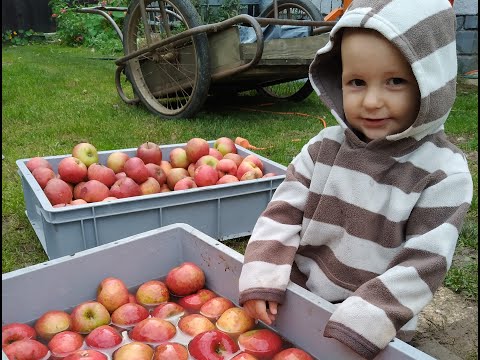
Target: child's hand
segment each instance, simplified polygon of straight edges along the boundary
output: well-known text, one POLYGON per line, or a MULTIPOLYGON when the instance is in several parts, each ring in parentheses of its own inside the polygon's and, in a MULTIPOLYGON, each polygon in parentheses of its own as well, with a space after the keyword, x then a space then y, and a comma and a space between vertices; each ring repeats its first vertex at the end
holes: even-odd
POLYGON ((276 317, 278 304, 275 302, 269 301, 267 310, 267 302, 263 300, 247 300, 243 305, 243 307, 249 316, 262 321, 268 325, 271 325, 275 318, 276 317))

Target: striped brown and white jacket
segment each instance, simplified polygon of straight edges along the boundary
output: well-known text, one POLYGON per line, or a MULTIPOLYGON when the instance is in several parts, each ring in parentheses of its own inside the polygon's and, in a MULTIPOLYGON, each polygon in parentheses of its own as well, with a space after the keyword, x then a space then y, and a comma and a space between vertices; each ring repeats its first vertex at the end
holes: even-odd
POLYGON ((324 336, 335 338, 367 359, 373 359, 395 336, 406 339, 411 338, 416 327, 417 315, 431 300, 450 266, 463 220, 470 205, 473 191, 472 180, 464 154, 447 140, 443 126, 455 99, 457 66, 455 36, 455 15, 448 0, 354 0, 348 10, 331 31, 329 43, 319 50, 310 68, 310 80, 320 98, 340 124, 324 129, 307 143, 289 165, 285 181, 278 187, 271 201, 256 223, 246 249, 243 266, 239 281, 240 305, 250 298, 281 302, 291 275, 293 263, 305 276, 306 286, 310 291, 331 302, 341 302, 333 313, 324 330, 324 336), (368 142, 362 141, 350 128, 343 115, 341 87, 341 65, 337 34, 343 27, 363 27, 376 29, 399 48, 411 65, 420 89, 421 101, 419 113, 413 125, 403 132, 368 142))

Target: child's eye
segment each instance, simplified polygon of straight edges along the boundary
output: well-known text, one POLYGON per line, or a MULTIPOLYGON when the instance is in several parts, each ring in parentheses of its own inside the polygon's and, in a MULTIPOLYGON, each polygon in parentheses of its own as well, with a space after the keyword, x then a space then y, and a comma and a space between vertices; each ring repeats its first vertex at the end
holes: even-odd
POLYGON ((389 84, 387 85, 400 85, 405 83, 406 81, 405 79, 399 78, 393 78, 389 79, 387 83, 389 84))
POLYGON ((354 79, 349 82, 349 84, 350 84, 355 87, 360 87, 365 85, 365 81, 358 79, 354 79))

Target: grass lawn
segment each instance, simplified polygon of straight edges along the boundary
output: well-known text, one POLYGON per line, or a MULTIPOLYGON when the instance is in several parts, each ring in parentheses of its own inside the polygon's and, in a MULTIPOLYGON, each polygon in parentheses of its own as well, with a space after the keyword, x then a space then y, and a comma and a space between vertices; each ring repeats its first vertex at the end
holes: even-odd
MULTIPOLYGON (((98 150, 110 150, 136 147, 147 140, 162 144, 184 143, 194 136, 212 140, 222 136, 247 138, 253 145, 269 148, 256 152, 286 166, 306 142, 323 128, 321 117, 333 126, 335 122, 314 94, 301 103, 272 103, 259 97, 242 97, 209 101, 195 119, 165 121, 151 114, 142 106, 125 105, 119 97, 114 86, 114 60, 98 60, 99 55, 87 49, 62 47, 58 45, 38 44, 27 46, 2 48, 2 143, 2 152, 5 158, 2 162, 2 273, 45 261, 47 257, 26 216, 22 189, 15 161, 22 158, 69 154, 76 143, 85 141, 94 144, 98 150)), ((458 97, 446 127, 447 134, 468 156, 475 185, 475 197, 459 241, 453 265, 445 281, 447 287, 467 297, 477 299, 478 198, 477 193, 478 171, 477 148, 478 91, 476 87, 459 84, 458 97)), ((247 238, 226 241, 227 245, 243 253, 247 238)))

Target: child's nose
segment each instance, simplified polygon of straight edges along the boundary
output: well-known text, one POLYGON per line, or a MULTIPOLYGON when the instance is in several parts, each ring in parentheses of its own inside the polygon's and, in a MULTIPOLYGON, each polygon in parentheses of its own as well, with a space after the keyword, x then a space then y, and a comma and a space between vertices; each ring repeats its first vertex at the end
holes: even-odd
POLYGON ((376 87, 368 87, 365 94, 363 102, 363 106, 368 109, 375 109, 380 108, 383 104, 383 94, 382 89, 380 89, 376 87))

